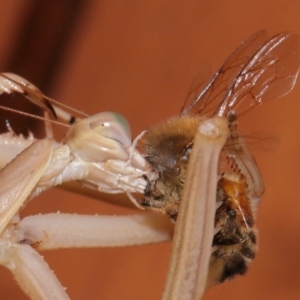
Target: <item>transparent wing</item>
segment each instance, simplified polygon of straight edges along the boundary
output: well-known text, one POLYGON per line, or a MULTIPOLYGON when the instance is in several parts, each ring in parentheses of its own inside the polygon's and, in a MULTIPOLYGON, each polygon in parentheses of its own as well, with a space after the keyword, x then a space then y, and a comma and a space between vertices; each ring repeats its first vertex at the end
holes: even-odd
POLYGON ((203 83, 197 85, 198 87, 194 85, 189 93, 181 114, 199 114, 211 117, 215 115, 223 116, 227 114, 230 110, 234 110, 239 115, 252 107, 263 103, 273 98, 282 96, 288 93, 294 86, 299 70, 299 41, 297 36, 290 32, 284 32, 277 35, 266 41, 266 31, 260 31, 243 42, 229 57, 223 65, 216 73, 211 80, 202 91, 198 90, 203 87, 203 83), (188 104, 192 98, 192 103, 188 104))

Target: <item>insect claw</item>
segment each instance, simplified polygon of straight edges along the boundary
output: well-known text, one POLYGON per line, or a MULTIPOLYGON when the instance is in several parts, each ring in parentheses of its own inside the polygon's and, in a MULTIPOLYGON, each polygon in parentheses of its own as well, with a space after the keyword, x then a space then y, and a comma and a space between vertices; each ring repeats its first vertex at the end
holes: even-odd
POLYGON ((142 131, 133 141, 131 145, 128 150, 129 154, 129 157, 127 163, 126 161, 126 165, 131 165, 135 163, 139 165, 137 166, 141 166, 145 167, 145 161, 143 157, 137 152, 136 147, 136 146, 138 142, 146 132, 146 130, 144 131, 142 131))
POLYGON ((138 208, 142 210, 145 210, 145 208, 138 203, 138 202, 132 194, 133 193, 128 192, 126 193, 128 197, 134 205, 138 208))

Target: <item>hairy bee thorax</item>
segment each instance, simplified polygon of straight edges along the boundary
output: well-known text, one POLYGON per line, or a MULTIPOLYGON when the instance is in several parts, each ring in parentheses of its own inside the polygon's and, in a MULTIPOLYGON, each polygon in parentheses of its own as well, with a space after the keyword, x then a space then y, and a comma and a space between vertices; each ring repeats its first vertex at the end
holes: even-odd
POLYGON ((149 163, 153 169, 153 176, 143 177, 147 180, 147 184, 141 204, 146 208, 168 214, 173 222, 176 222, 179 204, 182 191, 185 179, 189 155, 191 151, 194 137, 200 118, 197 116, 184 116, 182 117, 174 117, 149 129, 142 138, 141 142, 142 152, 145 158, 149 163))
POLYGON ((187 146, 193 141, 200 118, 198 117, 185 116, 183 117, 174 117, 149 129, 142 138, 142 146, 146 159, 158 172, 177 173, 176 167, 180 167, 181 163, 186 161, 184 152, 187 146))

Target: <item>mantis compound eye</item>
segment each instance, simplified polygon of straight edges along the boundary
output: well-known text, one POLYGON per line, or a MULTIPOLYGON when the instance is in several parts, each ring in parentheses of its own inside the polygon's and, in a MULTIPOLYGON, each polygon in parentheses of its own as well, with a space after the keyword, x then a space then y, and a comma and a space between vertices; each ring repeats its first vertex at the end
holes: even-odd
POLYGON ((129 125, 126 119, 122 116, 116 113, 108 112, 102 112, 81 120, 73 125, 68 131, 64 140, 64 143, 68 145, 74 154, 87 161, 98 162, 105 161, 110 159, 125 160, 129 159, 129 154, 128 149, 131 144, 131 133, 129 125))
POLYGON ((131 144, 131 133, 129 125, 126 119, 121 115, 117 113, 109 112, 102 112, 91 117, 89 124, 91 129, 96 133, 102 136, 107 138, 118 142, 125 147, 129 147, 131 144))

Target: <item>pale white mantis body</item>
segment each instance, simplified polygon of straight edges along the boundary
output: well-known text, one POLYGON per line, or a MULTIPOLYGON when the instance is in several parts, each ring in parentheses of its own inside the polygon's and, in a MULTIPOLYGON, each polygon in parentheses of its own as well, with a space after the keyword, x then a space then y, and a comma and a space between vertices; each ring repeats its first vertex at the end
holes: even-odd
MULTIPOLYGON (((15 159, 4 168, 1 174, 0 237, 0 263, 10 269, 14 274, 17 281, 24 291, 33 299, 68 299, 67 294, 42 258, 31 246, 41 249, 51 249, 69 247, 123 246, 133 244, 149 243, 162 241, 170 239, 171 233, 164 225, 159 230, 161 220, 147 216, 114 217, 86 216, 58 214, 28 217, 20 222, 18 213, 26 200, 46 189, 69 180, 80 180, 83 185, 109 193, 128 192, 138 192, 142 193, 145 185, 141 175, 145 173, 146 162, 131 144, 130 130, 124 118, 119 115, 110 113, 100 113, 89 120, 85 118, 76 124, 80 127, 73 126, 65 138, 70 142, 60 144, 51 139, 35 140, 31 134, 26 140, 23 136, 16 136, 11 130, 0 137, 1 148, 6 158, 2 162, 2 168, 17 155, 15 159), (88 152, 82 149, 81 145, 88 148, 90 142, 91 156, 87 156, 88 152), (85 141, 78 141, 77 136, 86 137, 85 141), (77 130, 91 133, 82 136, 77 130), (14 180, 16 171, 20 179, 14 180), (155 229, 151 229, 151 223, 155 225, 155 229), (95 144, 97 136, 101 139, 95 144), (99 130, 103 132, 99 136, 99 130)), ((39 93, 35 87, 20 77, 9 73, 12 81, 8 79, 7 75, 3 74, 0 81, 1 93, 25 93, 26 87, 33 92, 39 93)), ((26 94, 33 101, 35 96, 26 94)))
MULTIPOLYGON (((40 249, 81 246, 105 246, 137 244, 169 240, 172 235, 168 226, 160 218, 142 216, 125 218, 124 223, 112 222, 111 227, 117 235, 113 242, 104 234, 103 227, 94 224, 103 222, 101 218, 85 217, 78 216, 73 220, 67 216, 38 216, 20 221, 16 215, 27 198, 51 186, 61 183, 65 180, 79 180, 86 186, 107 192, 143 192, 145 183, 141 176, 147 173, 147 167, 143 157, 135 150, 135 143, 132 144, 127 130, 117 122, 114 115, 101 114, 101 120, 88 119, 80 121, 67 134, 65 144, 59 145, 46 139, 33 144, 6 167, 0 178, 3 184, 0 218, 2 251, 1 262, 15 272, 18 282, 31 297, 50 299, 50 297, 62 299, 68 297, 54 276, 49 271, 36 252, 28 244, 32 245, 40 249), (76 230, 76 237, 72 238, 73 230, 68 230, 68 226, 77 226, 79 218, 84 218, 85 228, 76 230), (17 170, 24 180, 12 187, 10 179, 15 182, 11 174, 17 170), (100 150, 93 138, 86 130, 93 129, 100 134, 100 150), (34 268, 28 264, 28 255, 33 255, 38 267, 34 268), (81 130, 86 132, 87 149, 82 141, 81 130), (162 222, 159 230, 151 230, 151 224, 162 222), (137 219, 141 227, 134 222, 130 228, 129 219, 137 219), (112 130, 104 125, 115 126, 112 130), (23 159, 27 164, 21 168, 23 159), (137 235, 130 233, 133 228, 137 235), (57 230, 57 225, 65 230, 57 230), (122 227, 127 229, 123 235, 122 227)), ((195 138, 192 156, 189 163, 198 167, 189 169, 181 203, 175 235, 175 249, 170 268, 170 274, 164 299, 198 299, 205 288, 206 276, 213 233, 213 217, 218 177, 218 162, 220 153, 228 137, 228 124, 224 115, 246 97, 246 108, 262 103, 266 99, 287 94, 293 87, 298 74, 299 64, 298 51, 295 47, 293 35, 285 33, 274 37, 257 50, 258 42, 264 42, 260 33, 254 36, 255 43, 250 39, 238 48, 200 94, 196 95, 192 104, 186 111, 201 111, 204 105, 209 113, 223 91, 225 95, 214 111, 212 120, 205 121, 199 125, 199 131, 195 138), (197 235, 202 232, 198 224, 207 218, 204 234, 197 235), (198 174, 209 174, 202 177, 197 187, 198 174), (201 248, 203 238, 206 242, 205 247, 201 248), (276 82, 280 83, 278 89, 274 88, 276 82), (199 146, 195 141, 203 139, 199 146), (182 281, 188 277, 192 282, 182 281), (191 268, 191 260, 196 262, 191 268), (250 55, 245 49, 250 48, 250 55), (214 141, 207 141, 203 136, 214 141), (203 262, 205 267, 199 267, 203 262)), ((240 167, 245 165, 244 174, 254 195, 260 184, 255 163, 247 153, 243 148, 235 159, 240 167)), ((19 77, 14 77, 13 80, 3 81, 2 91, 9 93, 13 91, 21 93, 30 91, 36 89, 19 77)), ((4 136, 5 141, 21 141, 21 137, 16 137, 10 132, 4 136)))

